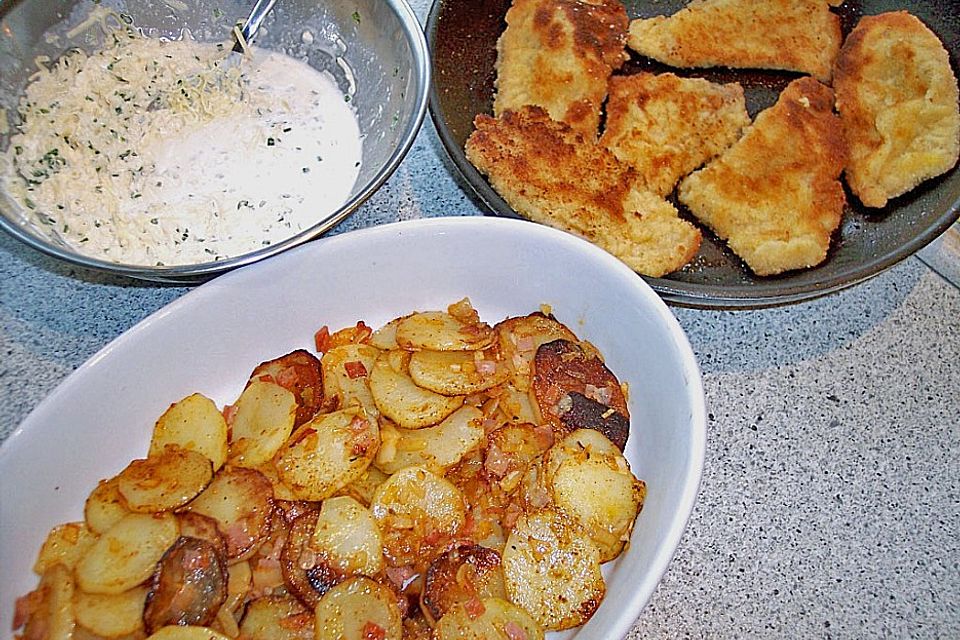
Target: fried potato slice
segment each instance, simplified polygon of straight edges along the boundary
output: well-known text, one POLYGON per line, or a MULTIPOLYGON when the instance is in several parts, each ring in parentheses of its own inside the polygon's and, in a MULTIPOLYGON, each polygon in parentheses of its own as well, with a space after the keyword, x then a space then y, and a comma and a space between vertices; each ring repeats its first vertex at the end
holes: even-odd
POLYGON ((742 87, 738 83, 718 84, 697 78, 683 78, 671 73, 640 73, 631 75, 611 77, 610 96, 606 106, 606 121, 600 144, 611 151, 616 157, 634 168, 647 187, 656 194, 666 196, 671 193, 679 180, 725 150, 738 139, 744 127, 750 124, 742 87))
POLYGON ((595 0, 588 2, 573 0, 514 0, 505 17, 506 27, 497 43, 496 88, 493 107, 495 116, 528 105, 540 106, 556 120, 565 122, 588 139, 595 139, 598 133, 602 105, 607 93, 607 82, 614 70, 620 67, 627 58, 624 48, 628 19, 624 6, 616 0, 595 0))
MULTIPOLYGON (((603 406, 602 415, 611 412, 604 416, 599 425, 577 425, 582 426, 603 426, 614 413, 620 416, 619 424, 629 428, 629 414, 625 396, 618 380, 592 349, 588 349, 577 343, 561 339, 539 345, 534 362, 533 387, 540 413, 560 434, 569 431, 570 413, 574 406, 573 393, 578 394, 603 406)), ((617 433, 619 447, 625 446, 627 433, 617 433)))
POLYGON ((282 356, 262 363, 255 368, 250 377, 251 381, 260 379, 273 382, 285 388, 294 395, 297 405, 296 417, 294 427, 306 422, 321 410, 323 402, 323 387, 320 361, 314 355, 303 349, 299 349, 282 356))
POLYGON ((578 524, 558 510, 548 508, 532 514, 521 516, 511 532, 504 549, 502 558, 506 588, 510 601, 526 610, 540 625, 549 630, 563 630, 582 624, 588 620, 599 606, 606 589, 600 566, 600 551, 578 524))
POLYGON ((327 498, 322 503, 312 539, 312 546, 335 571, 343 575, 360 575, 375 576, 384 569, 384 560, 382 550, 382 537, 370 510, 353 498, 345 496, 327 498))
POLYGON ((847 183, 865 206, 884 207, 889 199, 906 193, 922 182, 950 170, 960 158, 960 112, 957 80, 951 67, 948 53, 936 35, 919 19, 904 11, 863 17, 846 39, 837 60, 834 85, 837 105, 850 151, 846 171, 847 183))
POLYGON ((466 156, 516 212, 523 217, 582 237, 610 253, 641 274, 658 277, 680 269, 696 255, 701 242, 701 233, 695 226, 680 218, 674 205, 644 188, 635 171, 598 143, 575 132, 565 124, 554 121, 539 107, 526 106, 516 111, 508 111, 495 119, 482 113, 475 118, 475 129, 466 142, 466 156))
POLYGON ((293 597, 272 595, 258 598, 249 603, 240 626, 241 637, 254 638, 258 640, 314 640, 314 614, 293 597))
POLYGON ((118 594, 140 585, 151 576, 157 563, 165 552, 176 540, 179 534, 177 520, 172 514, 165 512, 157 514, 147 514, 131 513, 119 521, 90 546, 77 563, 75 571, 78 586, 85 592, 93 594, 118 594))
POLYGON ((552 429, 547 425, 540 427, 530 423, 505 425, 491 432, 487 438, 487 446, 484 452, 484 469, 489 479, 497 481, 499 488, 506 494, 511 494, 520 482, 528 467, 540 458, 555 443, 552 429))
POLYGON ((675 67, 708 67, 757 68, 791 70, 810 74, 825 82, 830 80, 833 65, 840 48, 842 36, 839 16, 831 12, 827 0, 694 0, 675 14, 630 21, 627 45, 638 53, 675 67))
POLYGON ((72 600, 75 592, 75 582, 70 570, 60 564, 54 564, 43 573, 36 589, 17 601, 17 618, 19 617, 21 606, 29 600, 28 611, 22 612, 27 615, 23 629, 22 638, 31 640, 35 638, 46 640, 72 640, 76 626, 72 600))
POLYGON ((150 455, 145 459, 133 460, 117 477, 117 488, 128 510, 139 513, 153 513, 172 510, 184 505, 198 495, 210 482, 213 476, 213 466, 209 458, 196 451, 182 448, 175 444, 169 444, 161 451, 150 455))
POLYGON ((434 623, 442 618, 455 607, 490 597, 506 598, 500 553, 493 549, 477 545, 463 545, 447 551, 435 559, 427 570, 421 595, 421 608, 434 623))
POLYGON ((491 344, 494 338, 492 328, 479 320, 476 316, 467 314, 455 315, 449 312, 437 311, 427 311, 414 313, 401 319, 397 325, 395 338, 399 348, 407 350, 417 350, 426 349, 436 351, 473 351, 486 348, 491 344))
MULTIPOLYGON (((536 312, 528 315, 507 318, 495 326, 503 359, 513 370, 513 386, 521 392, 529 391, 531 387, 534 361, 538 348, 543 344, 560 339, 576 342, 578 338, 571 330, 551 316, 536 312)), ((536 419, 528 421, 536 423, 536 419)))
POLYGON ((234 405, 235 411, 230 425, 231 429, 229 452, 229 463, 235 466, 248 467, 256 467, 271 460, 276 453, 289 437, 297 420, 298 404, 295 394, 274 382, 258 379, 250 381, 234 405))
POLYGON ((51 529, 43 543, 33 567, 33 571, 38 575, 42 575, 51 567, 56 564, 61 564, 69 569, 73 569, 77 562, 91 545, 95 542, 98 536, 82 522, 73 522, 55 526, 51 529))
POLYGON ((412 380, 420 387, 448 396, 468 395, 489 389, 506 381, 511 375, 510 369, 500 358, 495 349, 471 351, 452 351, 442 352, 426 350, 417 351, 411 354, 409 362, 409 373, 412 380))
POLYGON ((123 497, 118 490, 119 479, 115 477, 105 480, 101 480, 85 501, 84 510, 84 519, 87 526, 90 530, 98 534, 102 534, 123 517, 130 512, 126 505, 123 497))
POLYGON ((484 416, 480 410, 470 405, 464 405, 437 425, 420 429, 400 429, 385 423, 381 431, 383 443, 373 463, 382 471, 389 475, 410 466, 421 466, 441 475, 471 451, 479 447, 483 441, 485 434, 483 426, 484 416))
POLYGON ((315 608, 323 594, 345 577, 338 572, 313 549, 313 539, 319 514, 319 510, 312 506, 292 521, 282 547, 279 559, 285 589, 311 610, 315 608))
POLYGON ((458 396, 450 397, 419 387, 409 375, 407 366, 409 355, 401 351, 382 352, 375 363, 369 379, 370 389, 377 407, 382 414, 403 428, 416 429, 437 424, 452 413, 463 404, 463 397, 458 396))
POLYGON ((370 389, 369 376, 380 353, 378 348, 364 344, 351 344, 332 348, 324 354, 321 363, 323 374, 323 392, 325 400, 331 407, 342 408, 357 406, 363 407, 372 418, 378 416, 379 412, 370 389))
POLYGON ((229 637, 221 633, 210 628, 192 625, 174 625, 163 627, 146 638, 146 640, 231 640, 229 637))
POLYGON ((431 560, 436 550, 444 548, 458 533, 464 525, 466 516, 466 505, 463 495, 452 483, 422 467, 407 467, 394 474, 376 490, 370 509, 383 535, 385 557, 391 566, 419 565, 425 568, 431 560))
POLYGON ((142 613, 143 621, 148 632, 153 632, 164 626, 172 624, 192 624, 209 627, 217 618, 217 614, 227 597, 228 572, 224 553, 216 545, 203 539, 182 536, 163 554, 153 575, 142 613))
MULTIPOLYGON (((612 444, 599 451, 589 446, 581 448, 583 441, 576 432, 562 442, 561 447, 567 450, 559 464, 552 472, 550 481, 554 502, 558 508, 576 519, 600 550, 600 562, 606 562, 617 557, 627 542, 646 495, 646 485, 634 476, 625 458, 612 444)), ((597 440, 597 436, 588 434, 591 439, 597 440)))
POLYGON ((269 531, 269 518, 273 502, 273 490, 269 480, 260 471, 239 467, 226 466, 218 472, 204 491, 185 507, 188 511, 212 518, 224 540, 227 558, 232 561, 244 559, 254 552, 269 531))
POLYGON ((765 276, 817 265, 826 258, 832 234, 839 225, 845 201, 844 191, 839 179, 845 161, 846 149, 839 119, 833 112, 833 91, 809 76, 791 82, 781 94, 776 104, 760 113, 741 139, 715 160, 681 181, 678 191, 679 200, 702 222, 708 226, 740 256, 755 274, 765 276))
POLYGON ((544 640, 544 630, 524 609, 502 598, 485 598, 470 605, 458 604, 439 620, 434 630, 433 640, 513 640, 517 638, 523 638, 527 640, 544 640))
POLYGON ((321 599, 315 610, 315 622, 318 639, 327 638, 336 638, 340 640, 367 640, 372 637, 384 640, 401 640, 403 632, 402 617, 397 594, 388 587, 364 576, 358 576, 346 580, 331 588, 321 599))
POLYGON ((283 483, 301 500, 322 500, 333 495, 345 486, 358 478, 369 465, 376 454, 380 439, 376 420, 367 418, 362 408, 353 407, 326 414, 320 414, 297 430, 278 453, 275 462, 275 466, 283 483))
POLYGON ((77 624, 95 634, 104 638, 117 638, 133 634, 143 629, 142 615, 148 588, 140 586, 118 594, 89 594, 79 590, 74 593, 73 608, 77 624))
POLYGON ((175 444, 185 449, 196 451, 204 455, 212 461, 214 470, 218 469, 225 463, 227 455, 227 427, 225 419, 212 400, 200 394, 195 393, 171 405, 155 424, 148 455, 161 452, 168 444, 175 444))

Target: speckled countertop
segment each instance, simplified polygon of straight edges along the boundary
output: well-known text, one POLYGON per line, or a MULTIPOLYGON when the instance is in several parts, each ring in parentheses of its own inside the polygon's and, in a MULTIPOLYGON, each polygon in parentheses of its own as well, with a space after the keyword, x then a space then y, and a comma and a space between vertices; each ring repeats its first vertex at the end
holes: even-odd
MULTIPOLYGON (((778 309, 733 312, 674 309, 702 366, 709 415, 707 452, 701 494, 677 554, 654 597, 638 619, 631 638, 960 638, 960 293, 914 257, 858 287, 822 299, 778 309)), ((47 393, 102 346, 137 322, 187 291, 114 278, 60 264, 3 235, 0 241, 0 439, 5 438, 47 393)), ((360 211, 333 233, 384 222, 442 215, 482 215, 456 178, 428 119, 412 151, 391 179, 360 211)), ((424 19, 427 1, 411 3, 424 19)))

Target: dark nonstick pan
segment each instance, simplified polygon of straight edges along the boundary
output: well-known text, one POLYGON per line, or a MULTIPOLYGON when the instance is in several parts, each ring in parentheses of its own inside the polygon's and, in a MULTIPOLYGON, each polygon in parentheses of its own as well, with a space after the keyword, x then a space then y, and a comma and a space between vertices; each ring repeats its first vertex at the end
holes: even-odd
MULTIPOLYGON (((881 210, 863 208, 850 192, 841 228, 836 231, 827 260, 819 266, 774 277, 756 277, 721 241, 705 230, 702 248, 692 263, 680 271, 661 278, 644 278, 666 300, 680 305, 713 308, 754 308, 784 304, 818 297, 864 281, 908 257, 942 234, 960 216, 960 170, 955 169, 892 201, 881 210)), ((466 159, 462 148, 473 127, 474 115, 492 112, 497 39, 505 26, 504 17, 510 0, 465 1, 461 0, 435 0, 425 26, 432 55, 433 75, 429 109, 444 147, 469 189, 493 215, 518 216, 466 159)), ((955 75, 960 67, 960 13, 954 3, 941 0, 870 0, 846 3, 834 9, 841 17, 844 33, 849 33, 861 16, 906 9, 924 21, 940 38, 948 50, 955 75)), ((677 74, 723 82, 739 81, 744 88, 751 117, 775 102, 782 88, 799 75, 787 72, 719 69, 676 70, 635 55, 619 73, 672 71, 677 74)), ((677 0, 624 2, 631 18, 671 14, 687 4, 677 0)))

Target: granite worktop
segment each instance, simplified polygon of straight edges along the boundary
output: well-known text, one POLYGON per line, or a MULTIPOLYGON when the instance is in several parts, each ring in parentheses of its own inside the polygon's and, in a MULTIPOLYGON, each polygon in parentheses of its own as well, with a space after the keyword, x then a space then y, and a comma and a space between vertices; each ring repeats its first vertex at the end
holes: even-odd
MULTIPOLYGON (((869 281, 828 297, 786 307, 754 311, 710 311, 674 308, 703 370, 708 412, 706 460, 700 497, 678 551, 654 597, 638 619, 630 638, 960 638, 960 292, 914 257, 869 281)), ((62 379, 119 334, 188 290, 111 277, 59 263, 3 235, 0 241, 0 439, 5 438, 62 379)), ((457 179, 428 118, 412 150, 395 174, 373 198, 332 233, 393 221, 444 215, 483 215, 457 179)), ((411 2, 421 19, 426 18, 427 2, 411 2)))

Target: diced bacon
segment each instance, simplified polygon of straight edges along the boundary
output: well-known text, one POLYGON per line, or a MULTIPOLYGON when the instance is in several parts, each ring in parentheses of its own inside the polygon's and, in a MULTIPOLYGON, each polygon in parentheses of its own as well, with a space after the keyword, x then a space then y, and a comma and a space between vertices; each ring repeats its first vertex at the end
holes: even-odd
POLYGON ((504 627, 504 632, 510 640, 528 640, 528 637, 524 629, 517 623, 511 620, 506 623, 504 627))
POLYGON ((365 640, 384 640, 386 636, 385 630, 380 626, 372 621, 367 621, 362 628, 361 637, 365 640))
POLYGON ((368 372, 362 362, 358 361, 352 361, 344 363, 344 368, 347 374, 350 379, 355 379, 368 376, 368 372))
POLYGON ((237 411, 237 405, 228 404, 223 407, 222 413, 227 424, 228 425, 232 425, 237 411))
POLYGON ((516 346, 519 351, 533 351, 536 345, 533 337, 529 336, 523 336, 517 340, 516 346))
POLYGON ((315 348, 318 353, 326 353, 331 347, 331 335, 328 326, 324 325, 314 335, 315 348))
POLYGON ((481 600, 477 597, 473 597, 464 602, 464 609, 471 619, 475 619, 480 616, 485 612, 485 608, 481 600))
POLYGON ((397 588, 402 590, 417 574, 416 573, 412 566, 406 565, 408 566, 394 567, 387 567, 385 570, 387 577, 397 588))
POLYGON ((491 444, 488 448, 484 464, 484 467, 487 472, 497 477, 503 477, 510 468, 511 461, 510 457, 501 450, 495 445, 491 444))

